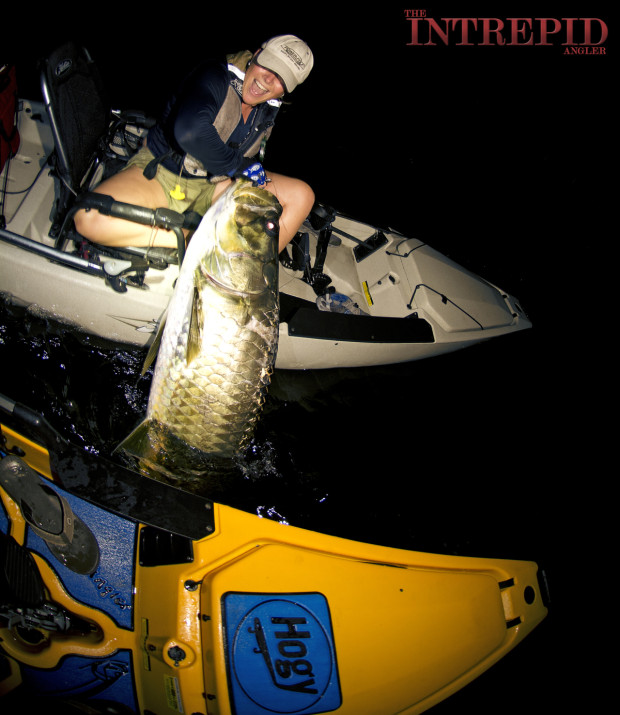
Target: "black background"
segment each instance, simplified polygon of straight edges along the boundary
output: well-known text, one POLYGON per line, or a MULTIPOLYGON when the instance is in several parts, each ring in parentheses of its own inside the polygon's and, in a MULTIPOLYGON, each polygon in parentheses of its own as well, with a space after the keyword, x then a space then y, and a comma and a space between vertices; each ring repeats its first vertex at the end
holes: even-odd
MULTIPOLYGON (((3 52, 15 58, 24 97, 37 93, 36 59, 70 36, 86 46, 99 64, 114 102, 157 112, 170 88, 205 55, 255 48, 275 34, 296 33, 313 47, 316 65, 308 81, 294 92, 268 146, 266 168, 307 179, 321 200, 363 220, 391 226, 423 240, 519 298, 533 321, 532 331, 448 357, 347 379, 322 375, 276 378, 274 395, 282 407, 269 415, 270 428, 283 430, 292 417, 298 419, 298 441, 321 430, 318 420, 339 418, 342 438, 320 438, 326 472, 345 484, 324 509, 298 515, 299 525, 412 548, 439 548, 442 536, 451 549, 541 561, 550 572, 553 601, 549 618, 515 652, 432 712, 558 712, 570 704, 577 710, 598 712, 604 693, 600 645, 605 619, 604 555, 607 549, 607 473, 601 465, 605 442, 594 397, 609 398, 602 357, 612 349, 599 330, 605 308, 603 270, 613 245, 605 220, 611 145, 608 129, 613 26, 601 4, 507 3, 495 8, 478 2, 410 4, 383 2, 367 6, 324 3, 276 6, 240 5, 231 10, 196 4, 140 8, 116 5, 72 11, 66 4, 34 19, 18 11, 3 52), (562 46, 503 47, 409 46, 410 29, 403 10, 421 8, 431 17, 596 17, 606 20, 611 32, 604 55, 565 55, 562 46), (394 523, 379 533, 364 528, 369 500, 394 523), (340 406, 324 414, 324 394, 339 384, 340 406), (369 436, 350 423, 362 413, 377 446, 369 453, 369 436), (290 393, 296 390, 305 394, 293 407, 290 393), (385 427, 385 413, 402 415, 385 427)), ((308 450, 310 469, 318 469, 319 458, 308 450)))

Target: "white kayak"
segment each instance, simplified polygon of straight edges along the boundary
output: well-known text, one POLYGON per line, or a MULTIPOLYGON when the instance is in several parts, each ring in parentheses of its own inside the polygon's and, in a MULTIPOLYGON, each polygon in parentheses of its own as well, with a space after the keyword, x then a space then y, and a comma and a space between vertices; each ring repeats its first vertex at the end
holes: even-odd
MULTIPOLYGON (((276 368, 305 369, 368 366, 405 362, 438 355, 531 327, 530 321, 516 299, 457 264, 420 240, 364 224, 319 205, 300 229, 299 240, 280 259, 280 334, 276 368)), ((85 249, 77 236, 60 244, 51 234, 51 215, 59 183, 48 162, 56 147, 44 104, 21 100, 18 113, 19 151, 4 168, 0 183, 7 185, 4 206, 6 225, 0 231, 0 293, 13 302, 38 307, 45 315, 111 341, 134 345, 148 345, 171 296, 178 273, 178 252, 135 250, 135 255, 108 255, 92 243, 85 249)))

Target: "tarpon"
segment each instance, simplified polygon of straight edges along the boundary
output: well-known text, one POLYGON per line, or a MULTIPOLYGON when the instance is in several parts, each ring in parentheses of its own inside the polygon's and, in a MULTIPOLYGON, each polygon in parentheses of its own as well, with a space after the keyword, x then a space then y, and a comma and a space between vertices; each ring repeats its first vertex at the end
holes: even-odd
POLYGON ((158 351, 145 420, 118 446, 153 469, 183 480, 201 474, 212 457, 231 457, 243 450, 250 440, 267 392, 276 356, 278 335, 278 241, 281 206, 273 194, 246 181, 236 181, 216 202, 207 213, 190 241, 168 309, 158 351))

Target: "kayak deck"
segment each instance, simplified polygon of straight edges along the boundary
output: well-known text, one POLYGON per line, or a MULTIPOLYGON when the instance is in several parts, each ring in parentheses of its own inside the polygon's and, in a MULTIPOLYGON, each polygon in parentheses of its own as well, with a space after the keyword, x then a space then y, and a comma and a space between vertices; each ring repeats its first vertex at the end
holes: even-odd
MULTIPOLYGON (((409 238, 390 230, 385 231, 333 212, 322 229, 313 225, 314 211, 297 234, 306 240, 307 265, 297 266, 281 261, 280 271, 281 317, 276 367, 287 369, 313 369, 391 364, 434 356, 528 328, 532 325, 516 299, 455 263, 418 239, 409 238), (341 311, 337 296, 353 307, 353 313, 341 311), (325 243, 326 231, 331 239, 325 243)), ((160 262, 149 256, 147 268, 133 269, 133 265, 144 265, 144 252, 112 257, 91 243, 86 249, 70 238, 57 246, 51 232, 51 210, 55 200, 58 182, 46 161, 55 148, 44 108, 40 103, 23 101, 19 115, 20 149, 10 163, 6 212, 8 229, 0 231, 3 259, 0 265, 0 290, 17 304, 33 305, 53 319, 114 342, 143 346, 149 345, 174 289, 179 268, 173 259, 160 262)))
MULTIPOLYGON (((9 493, 19 489, 2 466, 16 457, 0 460, 1 488, 0 538, 11 541, 13 550, 29 554, 44 583, 48 602, 83 628, 56 632, 37 620, 1 628, 3 650, 12 674, 0 683, 0 694, 20 686, 51 698, 73 697, 116 702, 136 713, 165 711, 252 714, 273 712, 411 714, 424 712, 480 675, 513 648, 545 618, 547 611, 537 566, 534 562, 422 553, 356 542, 284 525, 203 499, 201 525, 179 524, 179 531, 162 528, 154 511, 149 524, 132 517, 135 499, 116 501, 111 512, 100 489, 102 472, 122 482, 128 474, 121 468, 69 448, 62 458, 19 428, 14 413, 2 429, 5 456, 19 452, 50 489, 67 500, 74 515, 90 528, 101 550, 97 567, 93 574, 77 574, 57 559, 43 535, 34 533, 25 514, 9 493), (82 497, 64 488, 75 482, 82 497), (191 537, 182 533, 187 529, 198 529, 191 537)), ((166 486, 173 513, 181 492, 166 486)))

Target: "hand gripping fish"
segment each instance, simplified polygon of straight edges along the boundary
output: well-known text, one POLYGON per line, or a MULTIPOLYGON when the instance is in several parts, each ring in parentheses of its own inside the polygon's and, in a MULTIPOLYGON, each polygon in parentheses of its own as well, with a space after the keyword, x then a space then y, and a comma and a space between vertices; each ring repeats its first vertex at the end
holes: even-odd
POLYGON ((276 357, 278 334, 278 223, 282 208, 273 194, 246 181, 236 181, 218 200, 206 214, 189 244, 168 309, 151 386, 146 418, 118 447, 140 459, 147 466, 183 481, 183 476, 197 476, 205 471, 211 457, 232 457, 247 445, 265 399, 276 357))

